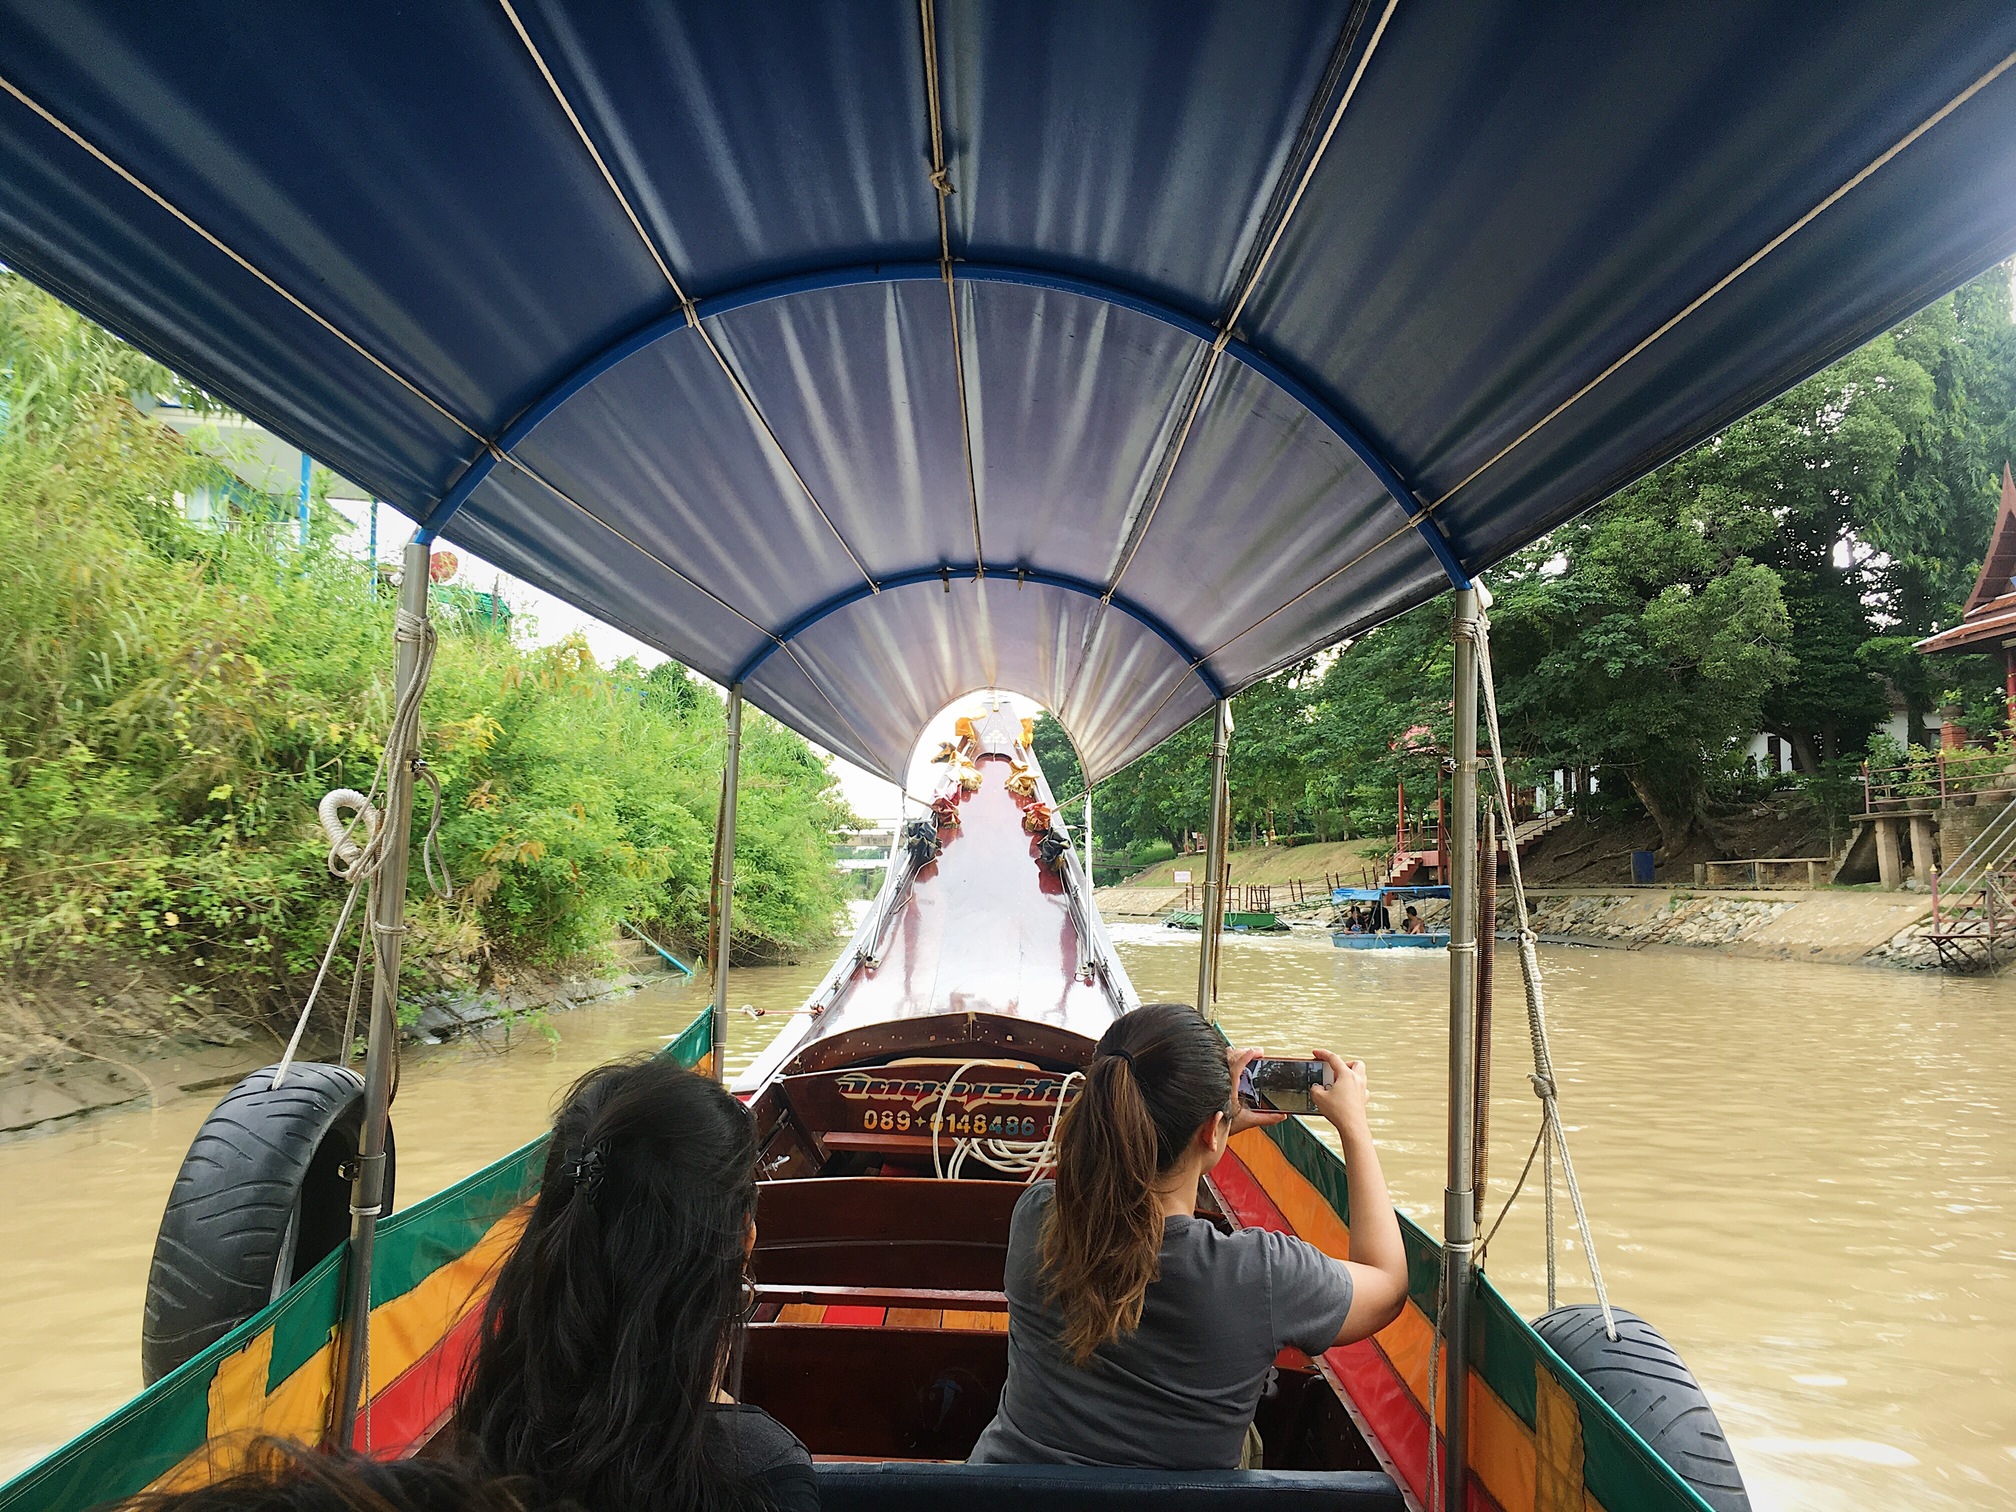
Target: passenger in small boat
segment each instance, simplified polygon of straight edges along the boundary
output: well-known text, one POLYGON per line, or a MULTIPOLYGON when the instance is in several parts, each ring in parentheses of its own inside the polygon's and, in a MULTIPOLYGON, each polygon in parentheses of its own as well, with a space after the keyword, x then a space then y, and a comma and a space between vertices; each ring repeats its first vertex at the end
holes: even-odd
POLYGON ((1257 1405, 1279 1351, 1289 1345, 1313 1354, 1368 1336, 1397 1317, 1406 1295, 1406 1267, 1399 1229, 1367 1124, 1364 1067, 1323 1051, 1336 1083, 1314 1093, 1319 1109, 1340 1133, 1348 1176, 1352 1260, 1337 1261, 1297 1238, 1257 1227, 1227 1234, 1195 1215, 1200 1181, 1219 1161, 1232 1134, 1285 1116, 1244 1110, 1233 1102, 1237 1076, 1258 1050, 1227 1051, 1212 1026, 1187 1005, 1160 1003, 1123 1015, 1106 1030, 1060 1130, 1056 1179, 1032 1184, 1013 1212, 1005 1270, 1009 1315, 1007 1376, 999 1408, 971 1455, 973 1461, 1181 1468, 1236 1468, 1256 1462, 1248 1441, 1257 1405))
POLYGON ((806 1449, 762 1410, 735 1404, 722 1389, 753 1307, 747 1266, 755 1243, 755 1137, 749 1112, 720 1085, 659 1058, 601 1066, 577 1081, 557 1114, 540 1192, 519 1244, 498 1272, 456 1408, 454 1449, 489 1474, 529 1475, 587 1508, 648 1512, 816 1512, 819 1496, 806 1449))
POLYGON ((108 1505, 102 1512, 579 1512, 572 1504, 554 1500, 540 1484, 523 1478, 486 1478, 450 1461, 421 1457, 381 1462, 359 1454, 319 1450, 267 1436, 247 1444, 240 1469, 206 1485, 178 1491, 148 1492, 108 1505))
POLYGON ((1409 905, 1406 909, 1401 932, 1414 935, 1427 933, 1427 926, 1414 905, 1409 905))

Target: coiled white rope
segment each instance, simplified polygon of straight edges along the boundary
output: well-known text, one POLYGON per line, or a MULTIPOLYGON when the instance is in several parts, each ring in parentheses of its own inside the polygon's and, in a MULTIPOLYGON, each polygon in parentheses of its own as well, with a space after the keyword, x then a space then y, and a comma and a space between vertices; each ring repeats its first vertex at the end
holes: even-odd
POLYGON ((1021 1175, 1026 1183, 1032 1182, 1042 1170, 1055 1165, 1057 1132, 1073 1085, 1084 1081, 1084 1072, 1069 1071, 1059 1083, 1056 1108, 1048 1136, 1039 1141, 1011 1141, 994 1138, 957 1137, 949 1165, 941 1157, 940 1134, 952 1089, 968 1070, 990 1063, 982 1058, 962 1063, 943 1084, 931 1121, 932 1152, 935 1175, 941 1179, 959 1179, 965 1162, 970 1156, 1004 1174, 1021 1175))
MULTIPOLYGON (((269 1087, 279 1088, 298 1051, 314 1005, 360 894, 378 876, 391 852, 392 838, 376 800, 388 791, 397 753, 418 750, 421 711, 437 644, 436 628, 424 614, 416 615, 400 607, 395 616, 394 643, 418 646, 413 674, 396 705, 380 759, 368 793, 346 788, 330 791, 320 802, 316 813, 330 844, 325 863, 331 876, 350 883, 327 947, 269 1087)), ((430 786, 433 797, 432 812, 422 846, 423 875, 435 894, 445 900, 453 897, 452 881, 437 849, 443 799, 438 779, 416 753, 410 769, 430 786)), ((362 969, 361 948, 358 975, 353 985, 351 1012, 354 1017, 362 969)), ((374 958, 377 953, 376 934, 390 932, 380 925, 369 931, 374 958)), ((355 1024, 346 1025, 343 1059, 348 1060, 348 1038, 355 1024)))
MULTIPOLYGON (((1490 649, 1488 616, 1480 609, 1476 617, 1475 634, 1483 709, 1490 747, 1493 781, 1490 797, 1503 815, 1510 854, 1510 875, 1518 928, 1517 940, 1534 1066, 1529 1079, 1542 1106, 1542 1123, 1534 1150, 1543 1157, 1547 1235, 1547 1304, 1550 1311, 1556 1306, 1556 1264, 1552 1156, 1558 1154, 1608 1338, 1617 1339, 1614 1318, 1559 1111, 1558 1089, 1547 1032, 1542 977, 1523 881, 1501 734, 1490 649)), ((1519 1194, 1534 1157, 1530 1153, 1525 1169, 1483 1243, 1487 1246, 1519 1194)), ((1486 920, 1483 927, 1495 928, 1495 921, 1486 920)))

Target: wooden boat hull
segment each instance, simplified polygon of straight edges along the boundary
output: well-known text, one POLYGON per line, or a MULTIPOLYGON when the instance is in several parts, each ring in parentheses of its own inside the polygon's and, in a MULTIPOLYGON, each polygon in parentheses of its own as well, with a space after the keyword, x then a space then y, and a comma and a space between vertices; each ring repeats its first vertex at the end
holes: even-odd
MULTIPOLYGON (((1001 762, 982 749, 983 780, 964 788, 963 818, 927 864, 898 879, 816 993, 811 1011, 780 1034, 743 1086, 760 1139, 756 1310, 732 1378, 735 1394, 772 1412, 821 1457, 960 1461, 994 1413, 1007 1365, 1007 1305, 1002 1289, 1009 1214, 1102 1029, 1133 1000, 1077 874, 1045 862, 1001 762)), ((146 1489, 194 1485, 231 1471, 255 1432, 318 1442, 328 1416, 342 1273, 334 1254, 276 1302, 0 1491, 0 1512, 75 1512, 146 1489)), ((515 1241, 544 1165, 544 1137, 380 1225, 372 1311, 371 1370, 356 1446, 387 1458, 413 1452, 443 1427, 495 1268, 515 1241)), ((1480 1512, 1699 1510, 1700 1502, 1484 1282, 1476 1306, 1482 1325, 1471 1371, 1470 1507, 1480 1512)), ((1270 1469, 1382 1472, 1420 1498, 1429 1454, 1428 1366, 1441 1254, 1429 1236, 1403 1219, 1412 1291, 1404 1316, 1375 1338, 1310 1360, 1290 1350, 1258 1418, 1270 1469)), ((1350 1250, 1344 1166, 1298 1120, 1241 1135, 1209 1179, 1200 1214, 1217 1223, 1292 1232, 1338 1258, 1350 1250)), ((719 1051, 704 1012, 664 1052, 704 1070, 719 1051)), ((1429 945, 1429 936, 1363 937, 1429 945)))

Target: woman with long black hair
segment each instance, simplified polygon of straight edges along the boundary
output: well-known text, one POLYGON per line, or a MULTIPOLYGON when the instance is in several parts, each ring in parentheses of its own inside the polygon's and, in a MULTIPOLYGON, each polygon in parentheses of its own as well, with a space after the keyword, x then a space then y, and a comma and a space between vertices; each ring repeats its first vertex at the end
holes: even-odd
POLYGON ((817 1512, 818 1494, 805 1447, 765 1413, 728 1402, 721 1388, 748 1317, 747 1261, 755 1242, 755 1137, 748 1111, 720 1086, 661 1058, 598 1067, 574 1084, 557 1116, 539 1196, 518 1246, 498 1272, 456 1408, 454 1448, 491 1474, 529 1477, 582 1506, 640 1512, 817 1512))
POLYGON ((999 1408, 971 1457, 975 1462, 1037 1462, 1198 1469, 1250 1464, 1247 1436, 1271 1367, 1284 1345, 1313 1354, 1366 1337, 1397 1317, 1406 1297, 1406 1267, 1399 1229, 1367 1125, 1364 1066, 1320 1050, 1336 1081, 1313 1092, 1319 1111, 1338 1129, 1347 1168, 1352 1259, 1336 1261, 1297 1238, 1258 1228, 1226 1234, 1195 1215, 1200 1180, 1220 1159, 1232 1134, 1285 1116, 1242 1109, 1233 1102, 1237 1076, 1258 1050, 1227 1051, 1214 1029, 1187 1004, 1144 1006, 1115 1020, 1099 1041, 1083 1087, 1062 1121, 1055 1181, 1033 1183, 1012 1216, 1005 1283, 1009 1306, 1009 1369, 999 1408))

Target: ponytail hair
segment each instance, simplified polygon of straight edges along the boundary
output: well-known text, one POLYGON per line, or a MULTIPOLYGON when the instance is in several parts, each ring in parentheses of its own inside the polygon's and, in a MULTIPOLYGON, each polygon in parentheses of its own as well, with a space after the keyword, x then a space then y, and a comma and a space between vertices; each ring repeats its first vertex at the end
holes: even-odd
POLYGON ((1083 1087, 1065 1114, 1059 1131, 1056 1188, 1042 1236, 1042 1263, 1047 1289, 1064 1314, 1063 1344, 1081 1367, 1099 1347, 1138 1326, 1148 1285, 1158 1277, 1163 1224, 1155 1184, 1171 1169, 1207 1120, 1228 1110, 1233 1088, 1224 1047, 1218 1035, 1194 1008, 1183 1004, 1146 1005, 1117 1019, 1099 1040, 1083 1087))

